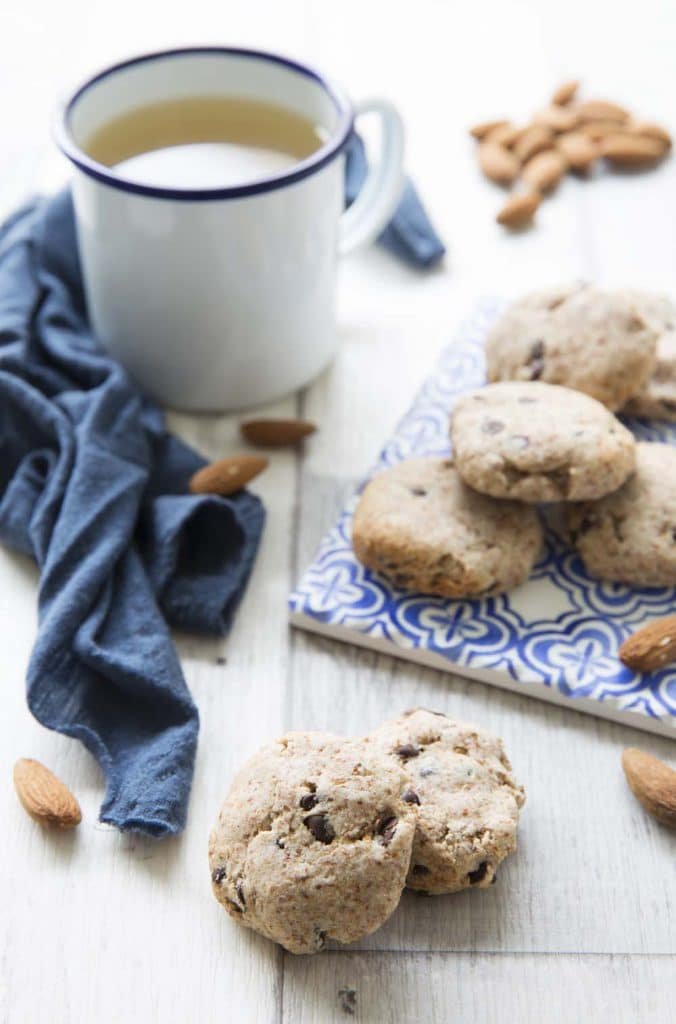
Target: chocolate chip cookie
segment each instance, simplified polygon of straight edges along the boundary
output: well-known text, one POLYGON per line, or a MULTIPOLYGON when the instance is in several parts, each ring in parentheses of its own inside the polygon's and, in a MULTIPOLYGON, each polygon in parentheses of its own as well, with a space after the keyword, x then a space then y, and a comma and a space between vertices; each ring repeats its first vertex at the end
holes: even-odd
POLYGON ((628 402, 622 412, 627 416, 671 422, 676 422, 676 305, 666 296, 641 293, 634 293, 636 301, 645 316, 653 325, 658 332, 656 365, 652 375, 643 391, 628 402))
POLYGON ((497 502, 468 488, 461 479, 451 459, 442 458, 418 458, 402 462, 376 476, 365 488, 355 514, 352 539, 355 555, 366 566, 390 579, 396 587, 453 598, 495 594, 516 586, 527 578, 542 548, 542 529, 536 511, 514 502, 497 502))
POLYGON ((489 381, 512 380, 540 380, 569 387, 589 394, 612 410, 620 409, 633 397, 643 391, 655 367, 657 330, 644 314, 630 292, 606 291, 588 286, 578 285, 533 293, 511 305, 489 332, 486 343, 487 376, 489 381))
POLYGON ((464 482, 479 491, 497 498, 512 498, 527 502, 575 501, 596 499, 617 489, 633 470, 635 462, 635 442, 633 436, 604 405, 579 391, 540 382, 505 382, 493 384, 464 396, 456 403, 451 422, 451 435, 455 465, 464 482))
POLYGON ((676 586, 676 447, 657 443, 638 443, 636 472, 618 491, 596 502, 567 506, 566 526, 570 542, 578 551, 590 575, 597 578, 648 587, 676 586))
POLYGON ((214 895, 236 921, 276 941, 292 953, 314 953, 323 947, 327 938, 349 943, 372 932, 388 918, 399 902, 409 865, 415 827, 415 807, 407 800, 408 778, 403 766, 380 751, 374 743, 317 733, 290 733, 256 753, 236 776, 210 837, 209 860, 214 895))
POLYGON ((454 720, 438 712, 416 709, 386 723, 370 736, 392 763, 402 765, 409 777, 409 788, 403 797, 416 806, 418 813, 411 865, 406 886, 432 894, 452 893, 469 887, 485 887, 495 881, 497 865, 515 849, 519 811, 525 800, 524 791, 516 782, 500 739, 479 727, 454 720))

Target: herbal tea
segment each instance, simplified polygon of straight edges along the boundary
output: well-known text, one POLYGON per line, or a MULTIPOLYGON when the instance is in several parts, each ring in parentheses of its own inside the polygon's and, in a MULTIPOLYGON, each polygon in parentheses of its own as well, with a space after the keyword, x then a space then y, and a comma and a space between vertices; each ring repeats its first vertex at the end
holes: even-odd
POLYGON ((277 174, 309 156, 325 142, 321 128, 297 113, 275 104, 233 96, 197 96, 158 102, 138 107, 107 122, 92 135, 83 148, 90 157, 123 173, 125 177, 144 184, 180 188, 217 188, 243 184, 277 174))

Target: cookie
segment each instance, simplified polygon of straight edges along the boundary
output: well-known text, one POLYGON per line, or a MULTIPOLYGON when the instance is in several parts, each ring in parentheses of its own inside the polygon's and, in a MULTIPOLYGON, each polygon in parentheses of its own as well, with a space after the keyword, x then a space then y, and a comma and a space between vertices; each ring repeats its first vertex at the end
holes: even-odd
POLYGON ((633 471, 635 460, 635 438, 605 406, 581 392, 540 382, 506 382, 493 384, 462 397, 456 404, 451 420, 451 435, 455 465, 464 482, 479 491, 497 498, 512 498, 527 502, 575 501, 596 499, 617 489, 633 471))
POLYGON ((214 895, 236 921, 274 940, 293 953, 313 953, 321 949, 328 938, 348 943, 371 933, 389 917, 399 902, 409 865, 415 827, 415 807, 404 798, 409 785, 404 769, 367 740, 348 739, 319 733, 290 733, 256 753, 237 775, 220 812, 209 841, 209 861, 214 895))
POLYGON ((666 444, 641 442, 637 446, 636 472, 621 489, 597 502, 568 506, 565 521, 570 542, 578 551, 589 574, 600 579, 649 587, 676 586, 676 448, 666 444))
POLYGON ((588 286, 578 285, 533 293, 510 306, 489 332, 486 343, 487 376, 489 381, 512 380, 537 380, 569 387, 589 394, 612 410, 619 410, 631 398, 643 391, 654 369, 657 335, 655 327, 642 313, 631 292, 605 291, 588 286))
POLYGON ((635 293, 635 299, 644 314, 658 332, 656 365, 652 375, 643 391, 627 403, 622 412, 627 416, 671 422, 676 422, 676 306, 667 296, 635 293))
POLYGON ((401 764, 409 774, 410 788, 406 798, 416 803, 418 813, 411 865, 407 880, 407 887, 433 894, 451 893, 470 887, 486 887, 495 881, 497 865, 515 849, 519 811, 525 800, 524 791, 516 782, 500 739, 477 726, 457 721, 437 712, 416 709, 386 723, 371 734, 371 738, 393 762, 401 764))
POLYGON ((473 597, 502 592, 523 582, 528 576, 542 548, 542 527, 535 511, 514 502, 497 502, 468 488, 462 481, 451 460, 446 458, 418 458, 402 462, 376 476, 365 488, 355 514, 352 539, 355 555, 365 566, 389 578, 396 587, 452 598, 473 597))

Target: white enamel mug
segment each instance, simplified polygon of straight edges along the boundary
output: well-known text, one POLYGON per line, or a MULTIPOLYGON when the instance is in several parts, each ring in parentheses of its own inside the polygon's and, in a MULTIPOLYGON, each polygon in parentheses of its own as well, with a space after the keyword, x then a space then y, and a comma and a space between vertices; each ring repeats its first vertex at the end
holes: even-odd
POLYGON ((171 407, 188 410, 235 409, 272 400, 310 381, 331 360, 337 345, 334 300, 338 257, 372 241, 389 221, 402 189, 403 127, 398 113, 387 101, 371 100, 353 107, 341 90, 307 66, 269 53, 211 46, 152 53, 111 67, 85 83, 58 112, 56 141, 75 167, 73 187, 78 240, 89 314, 95 334, 150 395, 171 407), (282 104, 322 127, 327 141, 313 155, 274 176, 227 188, 194 189, 154 187, 89 159, 83 146, 104 123, 140 105, 193 96, 226 94, 282 104), (344 212, 344 152, 357 114, 374 111, 382 121, 381 153, 356 201, 344 212))

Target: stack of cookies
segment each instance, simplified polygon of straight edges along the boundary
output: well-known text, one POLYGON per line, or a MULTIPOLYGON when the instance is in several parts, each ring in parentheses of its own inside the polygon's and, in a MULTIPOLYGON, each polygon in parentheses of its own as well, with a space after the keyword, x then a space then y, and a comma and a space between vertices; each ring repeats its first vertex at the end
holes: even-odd
POLYGON ((377 476, 363 491, 353 522, 353 551, 364 565, 389 578, 396 587, 453 598, 473 598, 500 593, 525 581, 541 553, 543 534, 538 505, 561 502, 566 538, 577 550, 592 576, 640 586, 676 586, 676 449, 666 444, 638 443, 614 413, 676 421, 676 308, 663 297, 577 285, 531 294, 509 308, 491 330, 486 343, 487 386, 458 400, 451 417, 452 458, 419 458, 403 462, 377 476))
POLYGON ((365 738, 347 738, 324 733, 290 733, 260 750, 236 776, 209 839, 209 862, 214 895, 233 919, 297 953, 315 953, 330 939, 346 943, 370 934, 390 916, 399 902, 404 886, 432 896, 488 886, 495 882, 497 865, 516 847, 516 829, 525 794, 514 778, 500 739, 479 727, 456 721, 438 712, 416 709, 386 723, 365 738))

